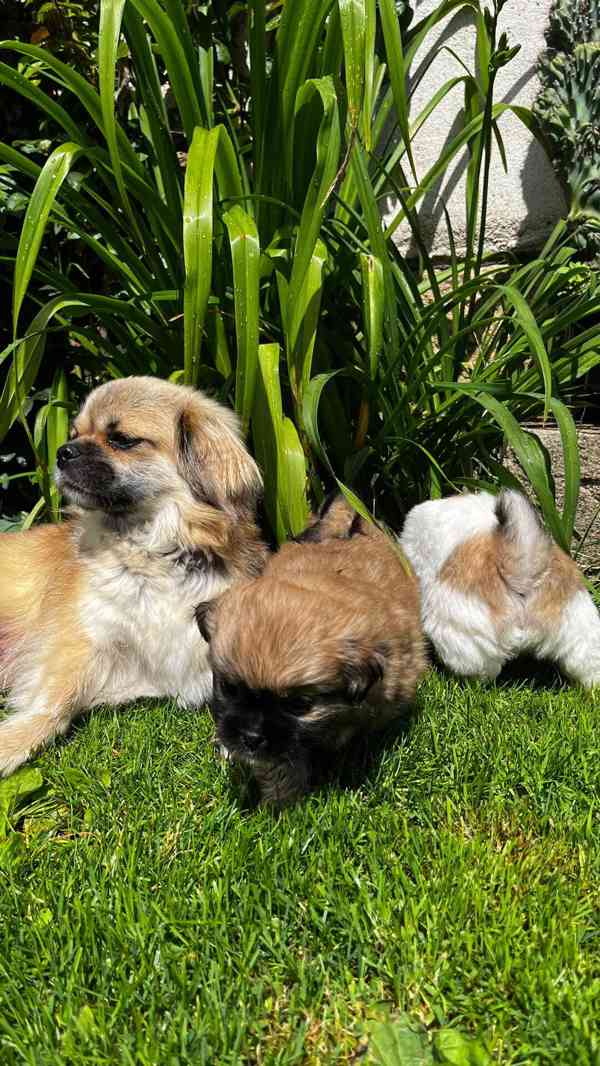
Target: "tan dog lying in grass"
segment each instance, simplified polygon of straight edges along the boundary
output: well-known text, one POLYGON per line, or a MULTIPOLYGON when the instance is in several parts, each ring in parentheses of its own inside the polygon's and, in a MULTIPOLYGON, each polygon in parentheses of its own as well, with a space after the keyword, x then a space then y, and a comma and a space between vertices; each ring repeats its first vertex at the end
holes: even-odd
POLYGON ((57 484, 74 506, 74 518, 60 525, 44 525, 27 532, 0 536, 0 687, 7 691, 11 716, 0 723, 0 774, 10 773, 43 745, 66 730, 76 714, 99 703, 118 704, 144 696, 172 696, 185 705, 203 705, 212 690, 206 643, 200 639, 194 617, 195 606, 221 593, 235 577, 257 575, 266 555, 254 522, 255 506, 261 487, 260 473, 241 442, 235 415, 196 391, 144 377, 116 380, 93 391, 73 425, 71 441, 58 451, 57 484))
POLYGON ((210 660, 215 674, 212 710, 220 743, 232 758, 251 767, 265 801, 286 802, 313 787, 338 760, 340 752, 356 737, 383 729, 414 697, 417 682, 425 668, 417 583, 404 566, 398 550, 385 534, 358 514, 339 496, 298 541, 286 544, 269 561, 261 578, 240 583, 198 613, 199 625, 210 646, 210 660))
POLYGON ((600 682, 600 618, 575 563, 546 535, 532 506, 521 493, 505 490, 495 497, 487 493, 470 494, 426 502, 410 510, 400 541, 421 583, 423 626, 441 661, 455 673, 494 679, 505 664, 523 652, 556 662, 568 677, 589 687, 600 682))

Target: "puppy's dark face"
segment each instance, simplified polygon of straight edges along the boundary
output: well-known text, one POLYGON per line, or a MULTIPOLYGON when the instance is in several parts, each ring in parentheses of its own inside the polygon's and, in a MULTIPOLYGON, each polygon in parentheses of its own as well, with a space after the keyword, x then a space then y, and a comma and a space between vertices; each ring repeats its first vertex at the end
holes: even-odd
POLYGON ((285 758, 286 754, 302 746, 303 738, 301 718, 311 707, 310 696, 283 696, 264 689, 252 689, 243 681, 229 680, 223 675, 215 674, 212 709, 219 740, 231 755, 249 763, 262 763, 285 758))
POLYGON ((213 676, 213 695, 211 709, 219 742, 229 757, 251 767, 259 782, 263 800, 279 803, 288 802, 317 784, 331 768, 335 752, 345 747, 354 736, 366 728, 377 728, 378 710, 365 702, 367 691, 382 676, 379 665, 368 664, 359 672, 342 668, 337 682, 330 679, 318 690, 297 689, 283 693, 264 688, 253 688, 244 681, 216 671, 213 676))
POLYGON ((160 510, 171 500, 183 505, 190 500, 240 514, 245 507, 251 513, 260 487, 260 479, 255 465, 239 440, 235 416, 199 393, 157 379, 145 378, 125 378, 103 385, 91 393, 73 424, 70 439, 57 453, 56 483, 69 499, 83 509, 121 514, 138 509, 160 510))

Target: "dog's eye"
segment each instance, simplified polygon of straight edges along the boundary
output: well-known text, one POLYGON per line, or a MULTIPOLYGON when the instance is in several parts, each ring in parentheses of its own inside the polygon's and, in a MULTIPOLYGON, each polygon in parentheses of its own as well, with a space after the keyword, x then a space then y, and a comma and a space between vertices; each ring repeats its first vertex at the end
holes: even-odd
POLYGON ((110 447, 119 450, 127 450, 132 448, 141 443, 143 439, 128 436, 120 432, 115 431, 107 435, 107 442, 110 447))
POLYGON ((311 708, 313 701, 312 697, 305 695, 298 695, 296 696, 289 696, 282 699, 281 702, 285 711, 296 716, 302 716, 311 708))
POLYGON ((214 676, 214 687, 222 697, 231 699, 239 695, 239 685, 222 677, 214 676))

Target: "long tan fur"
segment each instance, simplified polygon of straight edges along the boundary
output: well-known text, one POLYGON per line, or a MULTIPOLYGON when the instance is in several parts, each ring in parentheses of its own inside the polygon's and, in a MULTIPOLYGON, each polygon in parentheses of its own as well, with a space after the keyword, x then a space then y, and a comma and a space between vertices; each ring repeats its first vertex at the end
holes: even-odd
POLYGON ((10 773, 47 742, 66 731, 75 714, 100 703, 121 703, 143 696, 173 695, 183 704, 202 704, 212 690, 206 647, 195 627, 194 610, 198 603, 221 593, 236 578, 260 573, 266 554, 253 518, 261 484, 259 473, 240 439, 235 416, 200 393, 150 378, 129 378, 103 385, 89 396, 74 424, 72 435, 77 454, 70 463, 65 451, 58 481, 75 504, 71 518, 59 526, 42 526, 27 532, 0 536, 0 687, 6 691, 10 716, 0 723, 0 775, 10 773), (124 507, 125 492, 133 501, 124 507))
POLYGON ((241 736, 254 715, 267 734, 289 729, 289 741, 275 757, 271 754, 247 759, 233 732, 234 756, 250 762, 259 781, 264 799, 281 802, 308 788, 313 754, 318 750, 333 752, 344 747, 356 734, 379 729, 414 698, 417 681, 426 667, 417 584, 387 536, 373 525, 361 519, 341 497, 307 530, 307 539, 285 545, 269 561, 261 578, 231 587, 202 620, 211 641, 211 660, 218 683, 213 704, 220 739, 226 748, 233 736, 227 720, 238 722, 241 736), (252 710, 234 712, 226 691, 241 689, 252 710), (298 697, 307 701, 302 714, 293 718, 284 709, 298 697))

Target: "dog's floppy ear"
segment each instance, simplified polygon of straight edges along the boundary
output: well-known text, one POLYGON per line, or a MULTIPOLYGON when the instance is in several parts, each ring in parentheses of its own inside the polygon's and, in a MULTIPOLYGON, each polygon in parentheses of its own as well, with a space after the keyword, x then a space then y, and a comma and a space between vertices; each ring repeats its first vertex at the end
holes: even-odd
POLYGON ((262 482, 257 465, 249 454, 239 436, 237 420, 233 412, 198 394, 188 401, 179 414, 176 427, 176 441, 178 468, 196 500, 211 506, 243 517, 254 518, 257 503, 262 491, 262 482))
POLYGON ((344 666, 343 673, 347 698, 352 702, 362 702, 367 696, 372 687, 383 678, 385 657, 382 649, 376 649, 366 656, 359 656, 356 648, 352 646, 349 652, 348 658, 344 666))

